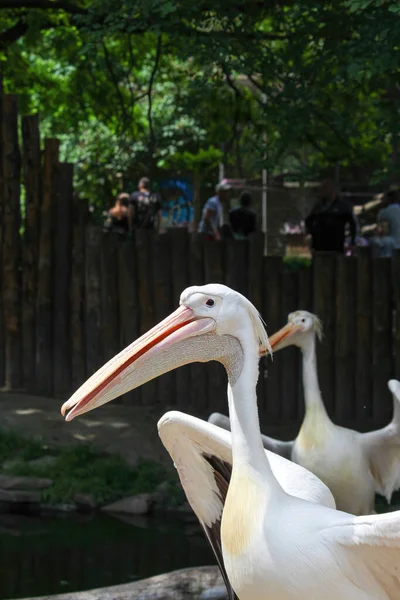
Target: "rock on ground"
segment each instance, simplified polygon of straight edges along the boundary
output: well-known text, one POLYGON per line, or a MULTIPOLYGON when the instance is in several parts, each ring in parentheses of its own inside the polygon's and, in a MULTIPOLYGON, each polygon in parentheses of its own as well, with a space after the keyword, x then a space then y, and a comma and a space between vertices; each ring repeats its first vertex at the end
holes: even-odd
POLYGON ((212 600, 227 600, 228 595, 222 596, 223 582, 218 567, 199 567, 180 570, 131 583, 81 592, 39 597, 34 600, 212 600))
POLYGON ((0 475, 0 490, 41 490, 49 487, 54 483, 51 479, 27 476, 22 476, 0 475))
POLYGON ((144 515, 149 514, 154 503, 154 498, 152 494, 147 493, 144 493, 124 498, 106 506, 102 507, 102 510, 109 512, 122 513, 138 515, 144 515))

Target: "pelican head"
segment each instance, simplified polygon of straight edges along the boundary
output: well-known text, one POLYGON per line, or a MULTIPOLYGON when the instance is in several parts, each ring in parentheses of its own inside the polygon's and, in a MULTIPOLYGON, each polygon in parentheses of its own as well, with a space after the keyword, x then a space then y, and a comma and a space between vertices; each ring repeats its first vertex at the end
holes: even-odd
POLYGON ((299 310, 289 314, 287 324, 275 334, 270 337, 270 344, 273 350, 277 351, 291 345, 295 345, 301 348, 311 339, 317 336, 320 341, 322 338, 322 324, 319 318, 315 315, 307 311, 299 310))
MULTIPOLYGON (((193 286, 186 289, 181 294, 179 307, 173 313, 110 360, 85 382, 62 407, 61 411, 68 421, 105 403, 177 367, 194 362, 203 362, 216 359, 224 364, 233 347, 237 355, 246 351, 258 357, 261 347, 270 349, 267 334, 262 321, 255 307, 241 294, 223 285, 217 284, 209 284, 204 286, 193 286)), ((237 359, 234 366, 238 369, 237 359)))

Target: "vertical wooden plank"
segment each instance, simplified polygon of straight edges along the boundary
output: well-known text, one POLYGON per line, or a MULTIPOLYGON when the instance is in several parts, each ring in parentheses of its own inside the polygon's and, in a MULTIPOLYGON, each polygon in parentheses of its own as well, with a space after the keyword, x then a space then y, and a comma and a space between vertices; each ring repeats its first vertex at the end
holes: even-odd
POLYGON ((102 321, 102 328, 104 355, 104 361, 107 361, 114 356, 121 350, 120 337, 119 309, 118 290, 118 260, 119 244, 122 240, 119 235, 111 232, 107 233, 103 233, 101 240, 101 299, 102 321))
MULTIPOLYGON (((3 278, 0 276, 0 388, 4 387, 5 348, 4 330, 3 297, 3 278)), ((0 265, 3 265, 3 251, 2 253, 3 240, 4 218, 3 220, 4 210, 4 178, 3 171, 4 167, 3 162, 3 145, 1 142, 0 147, 0 265)), ((3 79, 0 73, 0 140, 4 139, 3 138, 3 79)))
POLYGON ((54 184, 57 175, 58 163, 59 141, 55 139, 46 139, 44 155, 44 180, 43 195, 40 216, 39 254, 37 280, 36 313, 36 340, 35 389, 37 393, 51 396, 53 389, 53 313, 54 308, 53 297, 53 269, 54 265, 53 246, 53 228, 54 206, 57 200, 54 184))
POLYGON ((71 281, 71 258, 73 191, 73 164, 59 164, 57 181, 54 186, 57 191, 57 201, 54 207, 54 286, 53 292, 54 306, 53 337, 54 359, 53 378, 53 386, 55 397, 64 397, 68 395, 71 389, 71 319, 69 294, 71 281))
POLYGON ((21 336, 21 293, 20 266, 21 244, 19 231, 20 227, 20 181, 21 159, 18 141, 18 106, 17 97, 13 95, 4 96, 3 113, 3 125, 2 129, 4 193, 3 216, 3 261, 2 266, 4 326, 5 352, 5 386, 9 389, 18 389, 21 385, 22 359, 21 336))
POLYGON ((309 312, 313 312, 313 288, 312 267, 308 268, 303 268, 299 270, 298 274, 299 278, 298 285, 298 300, 299 310, 305 310, 309 312))
POLYGON ((363 423, 372 417, 372 398, 373 394, 372 381, 372 271, 371 254, 369 248, 359 248, 357 260, 357 286, 356 329, 356 342, 357 346, 356 361, 356 418, 358 423, 363 423))
MULTIPOLYGON (((186 229, 177 229, 171 234, 172 250, 171 273, 174 306, 178 306, 180 296, 183 290, 187 288, 190 280, 189 273, 189 236, 186 229)), ((190 366, 187 365, 178 369, 176 373, 176 395, 175 400, 177 405, 183 407, 188 405, 192 405, 190 376, 190 366)))
MULTIPOLYGON (((259 232, 250 236, 249 240, 248 257, 248 264, 246 265, 248 273, 248 297, 260 313, 265 320, 266 316, 263 312, 263 305, 262 301, 263 295, 263 259, 264 237, 263 233, 259 232)), ((264 373, 268 365, 270 358, 264 357, 260 359, 259 372, 259 377, 257 387, 257 397, 259 406, 264 408, 266 401, 266 381, 264 377, 264 373)), ((260 412, 261 419, 264 412, 263 408, 260 412)), ((268 327, 267 331, 269 335, 271 332, 268 327)))
MULTIPOLYGON (((221 364, 215 362, 207 363, 208 393, 208 413, 216 411, 227 414, 227 394, 226 390, 227 382, 226 373, 221 364)), ((224 251, 224 242, 208 241, 206 240, 204 244, 205 283, 224 283, 223 255, 224 251)))
POLYGON ((34 391, 35 357, 35 325, 37 278, 37 268, 39 248, 39 227, 40 207, 42 195, 42 177, 39 124, 39 116, 35 115, 22 117, 23 163, 23 178, 25 190, 25 214, 22 256, 22 354, 23 382, 24 388, 30 391, 34 391))
MULTIPOLYGON (((152 287, 153 279, 152 246, 154 242, 155 233, 151 231, 138 229, 135 233, 136 249, 136 261, 138 276, 139 304, 140 308, 140 333, 141 335, 153 327, 156 323, 153 291, 152 287)), ((155 404, 157 400, 157 384, 155 380, 146 384, 141 391, 141 399, 143 404, 148 405, 155 404)))
MULTIPOLYGON (((174 268, 178 268, 179 262, 176 265, 172 259, 171 233, 155 236, 152 246, 153 274, 153 283, 155 314, 155 321, 159 322, 171 313, 177 306, 176 296, 171 285, 171 264, 174 268)), ((176 405, 177 401, 176 382, 176 371, 171 371, 156 379, 157 389, 156 401, 164 408, 176 405)))
POLYGON ((101 289, 101 251, 102 233, 100 229, 94 226, 88 226, 86 231, 85 266, 85 323, 86 345, 86 368, 87 376, 92 375, 104 362, 104 354, 102 330, 101 289))
MULTIPOLYGON (((192 389, 191 391, 193 411, 195 415, 204 418, 208 418, 208 370, 205 364, 195 363, 190 366, 190 376, 192 389)), ((189 271, 190 285, 204 285, 204 235, 197 233, 190 234, 190 246, 189 250, 190 256, 190 267, 189 271)))
POLYGON ((392 301, 391 278, 391 259, 380 258, 372 260, 373 284, 373 327, 372 346, 373 350, 372 357, 373 395, 373 418, 375 427, 385 424, 391 417, 392 410, 390 394, 386 384, 393 374, 392 326, 392 301))
MULTIPOLYGON (((118 264, 119 303, 120 325, 120 344, 123 349, 140 336, 139 316, 139 300, 136 259, 135 244, 130 240, 124 240, 119 249, 118 264)), ((122 400, 124 404, 138 405, 140 403, 141 387, 124 395, 122 400)))
POLYGON ((71 386, 72 390, 76 389, 86 380, 85 317, 85 246, 88 211, 87 201, 74 192, 73 199, 72 232, 71 275, 71 287, 70 291, 71 313, 71 386))
MULTIPOLYGON (((265 316, 267 330, 271 335, 277 331, 283 326, 281 310, 282 298, 282 269, 283 265, 281 257, 263 257, 263 313, 265 316)), ((281 391, 280 364, 282 357, 280 352, 274 355, 273 360, 267 357, 264 371, 260 375, 266 379, 266 404, 260 406, 261 419, 268 425, 278 423, 281 413, 281 406, 282 400, 281 391)))
POLYGON ((357 288, 357 259, 338 255, 337 262, 336 324, 335 357, 335 390, 336 394, 335 403, 335 421, 341 425, 345 425, 355 418, 356 412, 355 377, 356 371, 356 358, 357 346, 355 342, 356 338, 356 310, 357 288))
POLYGON ((225 242, 225 284, 231 288, 247 297, 248 293, 248 241, 239 241, 231 239, 227 239, 225 242))
POLYGON ((400 380, 400 250, 396 250, 393 257, 392 270, 392 283, 394 303, 393 310, 394 325, 393 332, 393 344, 395 365, 394 366, 394 377, 400 380))
MULTIPOLYGON (((284 423, 296 421, 298 410, 298 385, 299 371, 298 356, 299 352, 298 348, 292 346, 279 353, 280 365, 281 388, 282 400, 282 420, 284 423)), ((282 313, 281 320, 282 326, 287 321, 288 315, 298 309, 298 272, 284 268, 282 275, 282 313)))
POLYGON ((322 344, 319 346, 317 359, 319 379, 323 400, 329 415, 333 417, 335 406, 335 365, 334 361, 335 337, 335 317, 336 279, 336 255, 332 253, 315 253, 313 263, 313 295, 314 313, 322 320, 324 335, 322 344))

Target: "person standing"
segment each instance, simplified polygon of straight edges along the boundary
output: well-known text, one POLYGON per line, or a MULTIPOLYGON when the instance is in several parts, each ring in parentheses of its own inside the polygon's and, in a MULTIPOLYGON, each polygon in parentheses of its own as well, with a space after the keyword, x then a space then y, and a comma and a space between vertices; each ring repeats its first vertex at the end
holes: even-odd
POLYGON ((158 194, 151 191, 151 183, 149 178, 143 176, 138 183, 138 191, 134 192, 130 197, 129 204, 128 218, 129 222, 129 230, 140 229, 154 230, 160 233, 161 221, 161 203, 158 194))
POLYGON ((125 193, 120 193, 116 198, 114 206, 107 211, 107 217, 104 226, 104 231, 114 231, 122 234, 127 233, 128 229, 128 210, 129 194, 125 193))
POLYGON ((343 254, 345 249, 345 243, 346 227, 349 226, 350 232, 350 252, 355 246, 357 227, 352 205, 345 199, 339 198, 334 183, 330 181, 326 181, 321 184, 319 193, 320 197, 305 221, 307 232, 312 236, 312 247, 313 251, 326 251, 337 252, 343 254))
POLYGON ((208 199, 203 208, 202 214, 202 218, 199 225, 198 232, 205 234, 207 240, 220 240, 221 237, 219 228, 222 222, 223 210, 222 204, 220 198, 220 188, 218 184, 216 187, 216 194, 208 199))
POLYGON ((252 198, 251 194, 247 192, 243 192, 240 197, 240 206, 231 209, 229 213, 229 222, 235 239, 247 239, 248 235, 256 231, 256 213, 251 209, 252 202, 252 198))
POLYGON ((395 188, 387 192, 386 197, 385 207, 380 210, 378 214, 377 221, 382 224, 387 223, 387 235, 393 238, 396 250, 400 248, 400 216, 399 193, 395 188))

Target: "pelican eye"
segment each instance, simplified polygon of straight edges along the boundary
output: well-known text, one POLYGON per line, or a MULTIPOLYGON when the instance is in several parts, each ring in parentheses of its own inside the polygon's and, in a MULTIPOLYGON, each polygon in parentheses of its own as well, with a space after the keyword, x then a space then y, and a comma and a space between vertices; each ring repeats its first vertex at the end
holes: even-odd
POLYGON ((305 323, 306 319, 305 321, 305 318, 302 318, 301 322, 302 320, 302 323, 305 323))
POLYGON ((215 301, 214 300, 210 298, 210 299, 207 300, 206 303, 207 306, 212 307, 215 305, 215 301))

